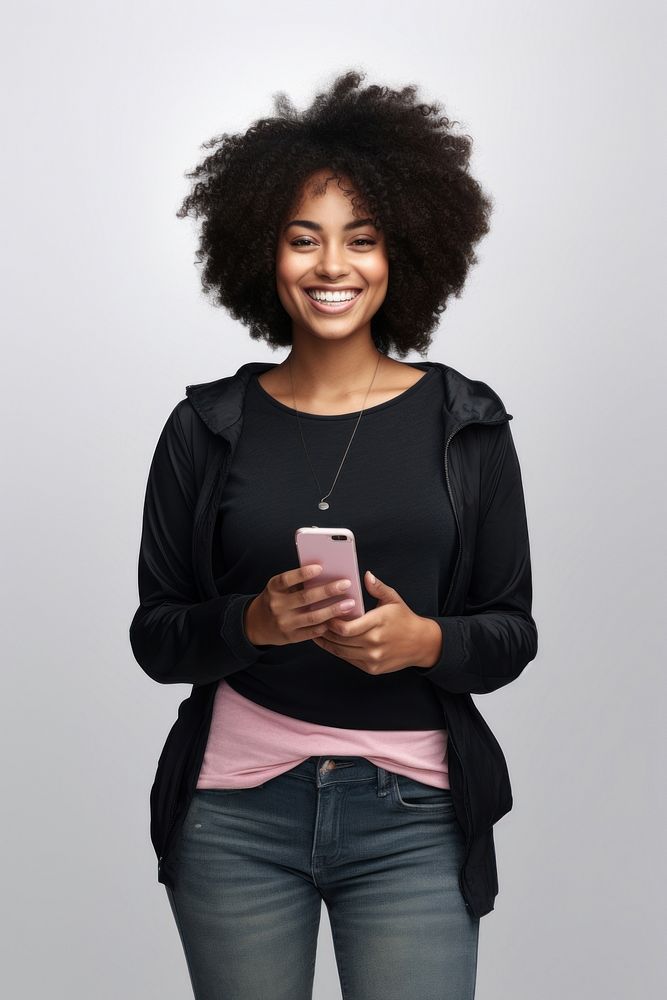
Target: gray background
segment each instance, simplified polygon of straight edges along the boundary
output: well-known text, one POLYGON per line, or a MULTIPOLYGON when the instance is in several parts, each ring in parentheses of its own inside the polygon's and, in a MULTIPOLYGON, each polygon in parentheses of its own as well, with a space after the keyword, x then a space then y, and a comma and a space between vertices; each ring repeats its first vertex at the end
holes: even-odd
MULTIPOLYGON (((360 67, 370 82, 418 83, 475 137, 473 170, 497 201, 494 218, 463 296, 448 307, 429 355, 493 386, 508 406, 523 473, 531 539, 539 654, 516 683, 476 701, 506 752, 515 794, 515 809, 496 826, 500 887, 495 910, 481 921, 477 1000, 654 997, 664 985, 665 895, 662 612, 664 532, 664 332, 657 292, 665 222, 664 109, 657 104, 666 22, 658 2, 366 3, 349 8, 294 2, 275 11, 257 3, 114 2, 5 4, 3 55, 3 431, 4 693, 3 699, 2 989, 6 996, 140 1000, 191 996, 186 965, 149 840, 148 797, 160 749, 189 686, 154 684, 132 658, 127 632, 137 602, 136 567, 145 480, 159 431, 187 385, 229 374, 247 360, 282 360, 204 298, 194 262, 195 223, 174 218, 204 140, 270 112, 272 92, 285 89, 301 108, 342 69, 360 67)), ((341 997, 327 916, 323 907, 315 1000, 341 997)))

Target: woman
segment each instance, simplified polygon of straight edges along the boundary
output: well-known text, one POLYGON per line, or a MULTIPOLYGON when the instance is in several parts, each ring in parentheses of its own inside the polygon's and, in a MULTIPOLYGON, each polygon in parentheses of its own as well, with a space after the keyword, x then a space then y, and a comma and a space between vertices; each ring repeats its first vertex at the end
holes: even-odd
POLYGON ((471 139, 454 135, 440 107, 417 102, 415 88, 360 87, 362 73, 346 72, 301 115, 280 94, 275 114, 239 136, 224 135, 206 144, 216 148, 190 175, 198 180, 177 214, 203 216, 199 253, 204 288, 271 348, 290 347, 282 363, 248 362, 232 375, 189 387, 163 427, 149 472, 139 562, 140 603, 129 630, 134 656, 154 681, 192 684, 162 751, 151 793, 151 835, 197 999, 311 998, 321 901, 328 907, 342 992, 346 1000, 460 1000, 474 996, 479 924, 498 892, 492 825, 513 806, 503 752, 470 697, 512 682, 537 653, 528 536, 520 470, 504 404, 491 388, 433 360, 409 365, 388 354, 425 353, 445 301, 462 289, 478 241, 487 231, 491 202, 467 171, 471 139), (342 618, 349 581, 315 582, 322 567, 298 564, 294 531, 312 525, 353 529, 365 593, 357 618, 342 618))

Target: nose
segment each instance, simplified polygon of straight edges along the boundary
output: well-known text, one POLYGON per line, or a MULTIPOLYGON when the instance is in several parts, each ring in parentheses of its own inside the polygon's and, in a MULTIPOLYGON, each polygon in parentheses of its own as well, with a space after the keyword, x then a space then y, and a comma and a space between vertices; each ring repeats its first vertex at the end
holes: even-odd
POLYGON ((315 272, 323 279, 330 279, 334 280, 348 273, 348 269, 340 251, 331 245, 322 251, 321 257, 315 272))

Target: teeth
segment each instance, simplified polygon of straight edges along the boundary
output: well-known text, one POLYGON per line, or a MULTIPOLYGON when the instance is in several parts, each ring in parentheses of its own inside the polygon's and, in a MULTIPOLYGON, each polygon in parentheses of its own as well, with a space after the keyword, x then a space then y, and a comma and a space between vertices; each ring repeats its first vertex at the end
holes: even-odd
POLYGON ((317 301, 332 302, 349 301, 356 297, 359 292, 349 291, 324 292, 319 290, 308 290, 308 294, 317 301))

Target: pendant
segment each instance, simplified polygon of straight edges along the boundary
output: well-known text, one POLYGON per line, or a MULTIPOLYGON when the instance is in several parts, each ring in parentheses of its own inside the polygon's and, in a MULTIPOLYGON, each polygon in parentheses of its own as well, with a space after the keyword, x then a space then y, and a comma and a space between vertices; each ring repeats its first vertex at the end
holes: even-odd
POLYGON ((325 501, 321 501, 318 505, 319 509, 324 510, 330 509, 329 508, 329 504, 325 501))

